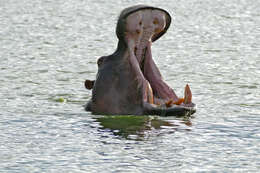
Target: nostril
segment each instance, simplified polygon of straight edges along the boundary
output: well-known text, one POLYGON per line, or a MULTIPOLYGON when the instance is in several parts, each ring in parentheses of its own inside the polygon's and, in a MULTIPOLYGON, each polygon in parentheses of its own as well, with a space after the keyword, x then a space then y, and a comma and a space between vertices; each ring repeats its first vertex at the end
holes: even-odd
POLYGON ((158 24, 158 22, 159 24, 158 19, 155 19, 153 22, 153 24, 158 24))
POLYGON ((154 32, 157 33, 161 32, 161 29, 160 28, 156 28, 155 27, 154 32))

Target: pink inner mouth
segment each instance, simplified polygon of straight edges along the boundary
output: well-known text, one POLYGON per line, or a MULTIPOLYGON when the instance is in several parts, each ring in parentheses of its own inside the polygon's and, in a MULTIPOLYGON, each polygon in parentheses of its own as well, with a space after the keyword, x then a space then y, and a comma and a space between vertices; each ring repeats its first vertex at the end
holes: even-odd
POLYGON ((149 9, 136 12, 132 14, 127 18, 126 39, 128 45, 129 59, 138 79, 142 83, 144 92, 144 101, 156 104, 162 104, 170 100, 177 102, 178 98, 174 92, 163 80, 158 68, 157 67, 152 58, 151 47, 152 42, 151 39, 155 34, 157 34, 163 30, 166 24, 165 13, 161 11, 157 10, 151 10, 149 9))
POLYGON ((166 15, 163 11, 157 10, 146 9, 144 10, 138 11, 128 16, 126 22, 126 29, 125 38, 128 45, 129 60, 135 74, 137 78, 142 85, 143 89, 143 100, 150 103, 159 105, 164 104, 177 104, 181 103, 187 105, 191 103, 192 95, 188 85, 185 87, 184 98, 182 99, 178 98, 174 92, 163 80, 159 70, 154 61, 152 57, 151 48, 152 41, 151 40, 154 35, 159 33, 164 30, 166 23, 165 15, 166 15))

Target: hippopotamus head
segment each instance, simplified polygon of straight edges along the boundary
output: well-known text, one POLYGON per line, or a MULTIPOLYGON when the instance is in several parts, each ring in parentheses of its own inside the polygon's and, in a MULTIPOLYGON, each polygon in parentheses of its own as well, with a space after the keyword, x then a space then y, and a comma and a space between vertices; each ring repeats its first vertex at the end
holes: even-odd
POLYGON ((137 115, 146 114, 169 115, 189 115, 195 112, 195 104, 191 103, 192 95, 188 85, 185 86, 184 98, 179 98, 174 92, 163 80, 159 70, 152 57, 151 48, 152 42, 158 40, 161 36, 165 34, 171 23, 171 18, 168 12, 160 8, 142 5, 138 5, 124 9, 121 13, 118 20, 116 30, 116 34, 119 40, 117 49, 113 54, 99 58, 97 62, 98 66, 98 73, 95 81, 86 80, 85 85, 87 89, 92 89, 92 97, 90 101, 86 106, 86 110, 99 114, 133 114, 137 115))
POLYGON ((117 23, 116 32, 118 39, 124 41, 125 39, 125 32, 132 32, 135 36, 135 34, 139 35, 139 39, 141 38, 143 33, 148 31, 153 32, 151 40, 154 41, 161 37, 167 30, 169 27, 171 23, 171 18, 168 12, 162 9, 154 7, 142 5, 137 5, 125 9, 122 11, 120 15, 117 23))

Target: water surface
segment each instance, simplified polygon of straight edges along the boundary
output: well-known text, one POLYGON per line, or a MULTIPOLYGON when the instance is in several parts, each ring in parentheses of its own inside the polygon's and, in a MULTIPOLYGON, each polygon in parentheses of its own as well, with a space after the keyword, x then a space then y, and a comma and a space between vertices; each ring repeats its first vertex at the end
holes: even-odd
POLYGON ((153 56, 165 79, 178 95, 182 96, 185 84, 190 83, 194 100, 198 107, 195 117, 188 119, 169 117, 165 118, 149 116, 137 117, 108 117, 96 116, 84 111, 83 106, 91 96, 91 92, 84 89, 83 83, 85 79, 94 79, 97 71, 96 60, 101 56, 110 54, 115 50, 117 39, 114 32, 118 15, 123 8, 140 3, 148 4, 145 0, 137 1, 109 1, 79 0, 57 1, 1 0, 0 5, 0 116, 0 172, 175 172, 256 172, 260 170, 260 65, 260 2, 252 0, 217 0, 161 1, 151 0, 149 5, 165 8, 173 16, 173 22, 167 33, 153 45, 153 56))

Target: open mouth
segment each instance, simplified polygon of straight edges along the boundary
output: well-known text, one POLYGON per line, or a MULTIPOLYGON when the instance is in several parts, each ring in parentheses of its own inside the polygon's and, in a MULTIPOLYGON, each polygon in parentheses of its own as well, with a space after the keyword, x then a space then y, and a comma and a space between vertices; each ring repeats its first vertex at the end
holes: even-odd
POLYGON ((115 52, 108 56, 103 56, 99 58, 97 62, 98 66, 98 72, 95 80, 85 80, 85 87, 88 89, 92 89, 92 97, 85 108, 87 111, 91 111, 96 114, 127 115, 149 115, 172 116, 187 116, 196 112, 196 105, 192 101, 192 94, 188 85, 186 85, 183 98, 179 98, 175 93, 171 87, 169 87, 162 77, 159 70, 152 57, 151 44, 165 34, 171 23, 171 17, 169 13, 163 9, 155 7, 143 5, 137 5, 126 8, 121 12, 117 23, 116 34, 119 40, 117 48, 115 52))
POLYGON ((185 106, 189 106, 192 102, 191 103, 192 95, 190 89, 188 85, 186 85, 184 94, 184 98, 178 98, 174 92, 163 80, 158 68, 157 67, 152 58, 151 47, 152 42, 154 37, 164 30, 166 25, 166 13, 157 9, 144 9, 133 13, 128 16, 126 20, 126 25, 125 40, 127 43, 130 63, 140 83, 142 83, 143 89, 143 100, 152 104, 161 105, 165 105, 169 107, 174 104, 177 105, 185 104, 185 106))

